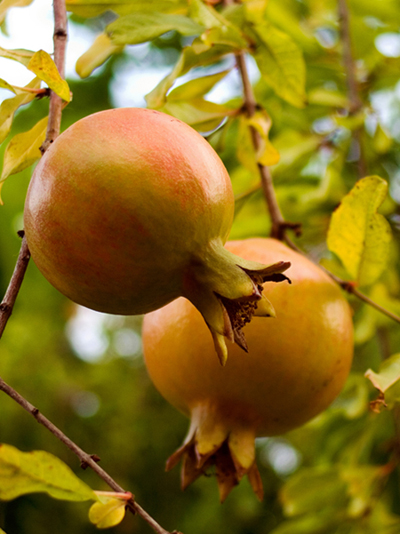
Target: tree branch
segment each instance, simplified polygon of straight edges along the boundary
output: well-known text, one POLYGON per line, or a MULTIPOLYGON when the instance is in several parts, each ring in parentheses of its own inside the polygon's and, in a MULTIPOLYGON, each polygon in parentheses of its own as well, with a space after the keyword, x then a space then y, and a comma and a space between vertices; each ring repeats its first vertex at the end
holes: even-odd
POLYGON ((9 318, 11 316, 16 299, 20 288, 29 262, 30 256, 29 250, 26 241, 25 237, 23 237, 19 254, 15 268, 4 298, 0 305, 0 338, 1 338, 9 318))
MULTIPOLYGON (((349 103, 350 103, 349 114, 352 115, 356 114, 364 107, 359 93, 359 88, 356 76, 356 67, 353 55, 352 48, 350 28, 350 21, 347 0, 338 0, 338 9, 339 29, 342 46, 343 64, 345 73, 349 103)), ((364 151, 362 145, 362 128, 358 127, 353 132, 353 139, 357 142, 360 151, 358 159, 358 175, 360 178, 367 175, 367 168, 364 151)))
MULTIPOLYGON (((54 31, 53 35, 54 49, 54 61, 62 78, 65 78, 65 61, 67 38, 67 17, 65 0, 53 0, 54 24, 54 31)), ((42 155, 54 141, 60 132, 61 125, 62 111, 64 104, 62 99, 52 91, 50 93, 49 118, 45 140, 41 148, 42 155)))
MULTIPOLYGON (((25 410, 33 416, 35 420, 49 430, 52 434, 69 448, 79 459, 83 468, 89 467, 116 492, 123 493, 127 493, 107 472, 98 465, 99 458, 95 455, 90 455, 84 451, 47 418, 34 406, 8 384, 0 377, 0 391, 2 391, 15 401, 25 410)), ((158 534, 171 534, 160 526, 133 498, 127 501, 127 505, 131 512, 138 515, 149 524, 150 527, 158 534)), ((175 534, 181 534, 175 531, 175 534)))
MULTIPOLYGON (((300 229, 299 225, 285 221, 279 206, 273 184, 272 176, 269 167, 268 167, 257 162, 263 191, 266 201, 271 219, 271 237, 283 240, 287 229, 291 228, 297 233, 300 229)), ((244 108, 248 117, 252 117, 256 113, 257 105, 251 83, 249 77, 244 52, 240 52, 235 55, 238 69, 242 80, 244 99, 244 108)), ((257 153, 261 145, 262 141, 260 134, 255 128, 251 127, 250 129, 254 148, 257 153)))

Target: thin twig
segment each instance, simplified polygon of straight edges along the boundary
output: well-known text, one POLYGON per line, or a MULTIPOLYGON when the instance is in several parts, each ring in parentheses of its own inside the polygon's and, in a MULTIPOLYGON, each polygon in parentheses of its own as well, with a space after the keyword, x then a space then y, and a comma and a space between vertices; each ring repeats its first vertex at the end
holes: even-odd
MULTIPOLYGON (((34 406, 8 384, 0 377, 0 390, 6 394, 16 402, 36 419, 36 421, 46 428, 58 439, 63 443, 79 458, 82 468, 90 467, 103 480, 107 483, 110 488, 119 493, 127 493, 107 472, 98 465, 99 457, 89 454, 84 451, 47 418, 34 406)), ((138 515, 149 524, 154 531, 158 534, 171 534, 164 529, 136 502, 132 499, 127 501, 127 506, 133 513, 138 515)))
MULTIPOLYGON (((54 24, 54 31, 53 35, 54 49, 54 61, 62 78, 65 76, 65 61, 67 38, 67 17, 65 0, 53 0, 54 24)), ((54 141, 60 132, 63 104, 63 100, 55 93, 51 91, 50 95, 49 114, 49 118, 45 140, 41 148, 42 155, 54 141)))
MULTIPOLYGON (((349 112, 350 115, 355 115, 364 107, 360 95, 356 75, 356 66, 353 55, 350 28, 349 12, 347 0, 338 0, 338 7, 339 29, 342 44, 343 64, 345 72, 348 96, 350 105, 349 112)), ((357 143, 360 151, 358 159, 358 175, 360 178, 367 175, 367 167, 364 153, 362 145, 362 128, 358 127, 353 132, 353 138, 357 143)))
POLYGON ((15 302, 20 288, 29 262, 30 256, 29 250, 26 241, 25 237, 23 237, 19 254, 15 268, 3 300, 0 305, 0 338, 1 338, 6 326, 8 320, 12 313, 15 302))

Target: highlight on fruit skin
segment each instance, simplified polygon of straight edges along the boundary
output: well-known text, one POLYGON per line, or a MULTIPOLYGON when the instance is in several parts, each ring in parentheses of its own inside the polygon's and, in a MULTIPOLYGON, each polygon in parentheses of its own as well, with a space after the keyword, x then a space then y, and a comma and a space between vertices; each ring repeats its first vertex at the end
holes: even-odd
POLYGON ((74 302, 101 312, 130 315, 147 313, 160 307, 180 296, 185 296, 200 310, 211 332, 220 361, 225 364, 227 353, 225 337, 247 349, 241 328, 253 315, 259 301, 265 315, 273 315, 273 307, 260 293, 264 281, 283 281, 289 264, 279 259, 271 266, 239 258, 223 247, 231 228, 234 209, 234 199, 229 176, 220 158, 206 140, 189 126, 173 117, 157 111, 138 108, 126 108, 98 112, 76 122, 60 135, 46 152, 34 171, 27 195, 24 212, 25 234, 34 262, 51 284, 74 302))
POLYGON ((143 327, 143 347, 146 365, 151 379, 158 390, 173 406, 191 419, 189 431, 181 447, 168 459, 167 466, 168 471, 182 460, 181 484, 184 489, 214 465, 222 502, 246 474, 259 500, 263 495, 262 483, 255 459, 255 437, 280 435, 302 425, 326 409, 341 391, 350 370, 353 354, 353 330, 351 310, 339 287, 318 266, 275 239, 257 239, 227 242, 227 249, 248 259, 269 263, 280 257, 290 261, 292 265, 288 272, 293 284, 265 284, 264 292, 274 305, 276 312, 275 320, 256 317, 244 329, 248 344, 249 354, 243 354, 236 345, 229 346, 229 357, 225 367, 221 369, 214 356, 214 349, 200 315, 190 302, 181 298, 145 316, 143 327))

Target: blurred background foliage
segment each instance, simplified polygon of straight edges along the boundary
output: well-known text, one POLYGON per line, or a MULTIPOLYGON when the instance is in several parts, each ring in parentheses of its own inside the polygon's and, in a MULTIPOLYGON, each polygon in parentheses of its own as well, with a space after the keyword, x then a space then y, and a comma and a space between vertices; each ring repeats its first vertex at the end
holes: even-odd
MULTIPOLYGON (((259 465, 265 489, 265 500, 258 503, 245 479, 223 505, 219 505, 216 482, 206 476, 183 493, 179 490, 179 469, 164 473, 165 459, 181 444, 188 422, 162 399, 150 382, 143 364, 140 341, 140 317, 111 317, 75 306, 51 287, 31 262, 13 313, 0 344, 0 375, 86 451, 100 456, 102 465, 164 528, 190 534, 229 532, 233 534, 396 534, 400 532, 400 485, 398 465, 400 450, 400 413, 396 401, 392 410, 370 411, 369 402, 377 398, 377 392, 363 374, 370 368, 377 372, 382 361, 400 351, 400 325, 352 297, 356 340, 353 370, 343 393, 327 411, 306 426, 280 438, 261 438, 257 442, 259 465)), ((362 290, 394 313, 400 314, 399 247, 400 219, 400 155, 399 6, 397 1, 347 0, 359 103, 349 100, 349 74, 343 62, 343 23, 338 16, 338 2, 305 0, 244 1, 248 12, 243 21, 242 5, 229 5, 223 13, 227 20, 253 37, 257 47, 248 52, 248 66, 258 104, 271 118, 270 141, 280 154, 280 162, 271 168, 279 202, 286 220, 302 223, 303 234, 295 242, 317 260, 323 259, 338 270, 338 262, 327 249, 326 236, 331 214, 359 178, 377 173, 389 183, 389 194, 380 210, 388 219, 393 235, 389 260, 380 278, 362 290), (264 46, 255 33, 254 18, 262 9, 260 23, 283 33, 300 56, 294 75, 301 86, 301 56, 306 70, 303 103, 299 95, 286 97, 268 77, 269 68, 255 52, 264 46)), ((208 48, 215 57, 198 63, 174 84, 181 92, 153 91, 147 101, 187 121, 207 136, 228 167, 238 201, 231 238, 269 235, 270 223, 243 114, 238 113, 243 103, 241 81, 234 64, 233 49, 215 42, 208 48), (183 84, 197 78, 195 85, 183 84)), ((175 68, 184 47, 197 45, 193 38, 171 30, 144 44, 118 45, 112 56, 89 77, 74 78, 68 81, 74 98, 63 113, 62 129, 88 114, 117 105, 135 105, 141 79, 160 73, 152 88, 175 68)), ((88 533, 97 531, 87 520, 87 505, 54 501, 44 495, 31 495, 0 505, 0 527, 10 534, 88 533)), ((69 451, 4 394, 0 398, 0 440, 24 450, 42 449, 57 455, 94 489, 108 489, 90 470, 82 471, 69 451)), ((5 292, 18 255, 24 200, 32 169, 28 169, 9 178, 2 190, 3 205, 0 209, 0 290, 5 292)), ((110 2, 106 5, 72 0, 68 4, 73 31, 87 31, 93 38, 138 8, 187 15, 187 1, 110 2)), ((10 136, 1 146, 1 156, 10 137, 31 127, 48 112, 48 102, 44 98, 20 109, 14 120, 10 136)), ((151 532, 150 527, 129 514, 113 533, 151 532)))

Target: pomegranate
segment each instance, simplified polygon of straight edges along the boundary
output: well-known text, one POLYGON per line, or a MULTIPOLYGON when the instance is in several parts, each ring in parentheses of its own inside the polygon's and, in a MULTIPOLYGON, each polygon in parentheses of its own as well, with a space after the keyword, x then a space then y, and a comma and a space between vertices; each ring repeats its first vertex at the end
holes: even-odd
POLYGON ((221 502, 225 499, 231 490, 246 473, 257 496, 261 499, 263 493, 262 484, 255 460, 255 437, 280 435, 303 424, 324 410, 339 393, 348 375, 353 356, 353 332, 350 308, 339 287, 316 265, 277 240, 257 238, 241 241, 228 242, 226 246, 229 251, 250 260, 269 263, 282 257, 292 263, 288 272, 293 284, 265 284, 264 291, 274 304, 276 311, 276 319, 254 318, 245 329, 250 354, 244 356, 235 345, 230 347, 227 365, 223 368, 219 367, 213 355, 212 342, 205 334, 200 314, 186 299, 181 298, 145 316, 143 327, 143 343, 145 360, 150 377, 158 390, 171 404, 192 420, 185 442, 168 460, 166 469, 170 469, 183 459, 182 488, 186 487, 204 472, 210 465, 215 464, 221 502))
MULTIPOLYGON (((186 297, 199 309, 212 333, 216 349, 222 364, 226 361, 227 351, 224 337, 235 341, 246 350, 246 343, 240 327, 250 320, 262 296, 261 291, 264 280, 281 281, 286 278, 282 273, 289 265, 281 260, 270 267, 240 258, 223 248, 232 224, 234 200, 229 176, 222 162, 207 141, 188 125, 168 115, 152 110, 130 108, 109 110, 90 115, 69 127, 49 148, 35 169, 26 198, 24 217, 27 242, 36 265, 52 285, 75 302, 98 311, 116 314, 142 314, 156 309, 181 296, 186 297)), ((259 313, 273 314, 272 305, 264 298, 259 313)))

